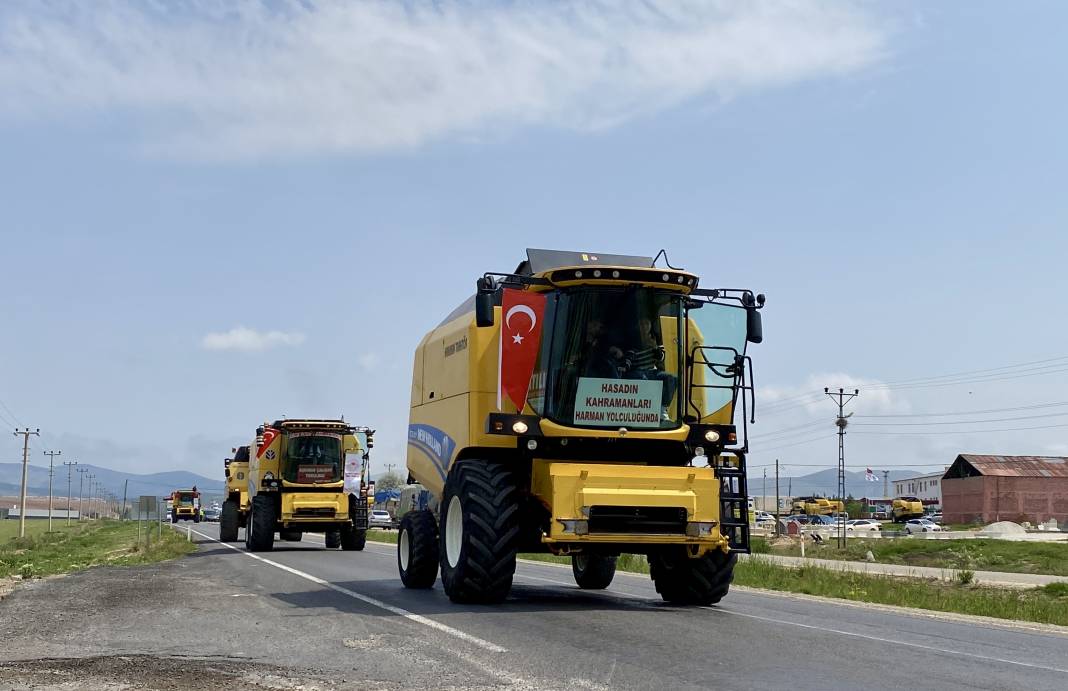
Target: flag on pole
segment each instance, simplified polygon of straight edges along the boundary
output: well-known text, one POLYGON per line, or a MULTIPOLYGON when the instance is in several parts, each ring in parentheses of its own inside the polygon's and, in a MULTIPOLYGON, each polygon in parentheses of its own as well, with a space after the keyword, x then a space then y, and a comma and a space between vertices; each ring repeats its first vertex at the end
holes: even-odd
POLYGON ((533 371, 539 351, 542 328, 542 317, 546 302, 546 295, 506 288, 502 292, 502 307, 503 323, 500 331, 498 385, 498 410, 503 409, 503 398, 510 399, 521 413, 524 407, 533 371))
POLYGON ((866 470, 865 480, 871 482, 878 482, 878 479, 872 469, 868 468, 866 470))

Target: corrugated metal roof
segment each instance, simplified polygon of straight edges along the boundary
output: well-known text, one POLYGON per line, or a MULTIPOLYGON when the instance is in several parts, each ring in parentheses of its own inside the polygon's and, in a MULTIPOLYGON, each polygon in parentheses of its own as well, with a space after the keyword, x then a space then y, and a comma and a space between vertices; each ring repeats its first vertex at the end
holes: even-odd
POLYGON ((981 475, 990 476, 1045 477, 1068 477, 1068 457, 1024 456, 981 455, 963 454, 957 457, 964 460, 976 469, 981 475))

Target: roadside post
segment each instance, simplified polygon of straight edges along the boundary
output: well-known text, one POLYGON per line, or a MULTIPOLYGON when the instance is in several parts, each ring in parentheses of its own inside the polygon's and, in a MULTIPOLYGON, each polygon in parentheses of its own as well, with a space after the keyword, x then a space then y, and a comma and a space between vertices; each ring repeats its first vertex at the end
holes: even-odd
POLYGON ((146 522, 145 529, 146 545, 145 543, 146 550, 150 544, 151 529, 149 521, 154 508, 158 509, 157 504, 157 498, 150 495, 140 495, 138 502, 139 526, 139 535, 140 533, 140 522, 142 515, 146 522))

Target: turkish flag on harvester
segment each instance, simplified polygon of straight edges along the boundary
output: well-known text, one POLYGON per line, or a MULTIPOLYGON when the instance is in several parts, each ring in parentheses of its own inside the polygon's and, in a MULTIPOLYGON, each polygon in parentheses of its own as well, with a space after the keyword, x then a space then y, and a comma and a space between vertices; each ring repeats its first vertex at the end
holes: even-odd
POLYGON ((504 288, 502 292, 502 309, 503 321, 500 332, 497 406, 501 410, 504 395, 511 400, 521 412, 524 406, 532 374, 539 350, 543 316, 546 300, 545 295, 514 289, 504 288))

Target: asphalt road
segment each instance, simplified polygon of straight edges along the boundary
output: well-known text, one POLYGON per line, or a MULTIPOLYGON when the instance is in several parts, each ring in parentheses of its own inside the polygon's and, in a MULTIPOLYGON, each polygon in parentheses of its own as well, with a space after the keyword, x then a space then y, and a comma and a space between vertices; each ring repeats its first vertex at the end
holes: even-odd
POLYGON ((569 568, 521 562, 511 598, 500 606, 457 606, 448 601, 438 586, 428 591, 405 591, 396 574, 395 547, 373 543, 359 553, 323 549, 318 535, 299 543, 277 542, 274 552, 249 555, 238 542, 229 547, 213 540, 218 526, 200 523, 199 551, 184 560, 138 569, 96 570, 26 586, 0 604, 0 688, 13 679, 27 686, 44 678, 33 661, 51 658, 48 674, 55 675, 56 659, 92 658, 69 675, 84 682, 90 672, 101 688, 169 688, 146 682, 183 671, 185 682, 172 688, 222 687, 299 688, 544 688, 903 689, 1068 689, 1068 636, 1048 629, 929 616, 737 589, 715 608, 680 608, 663 604, 646 576, 619 574, 610 590, 592 593, 575 588, 569 568), (106 654, 123 662, 108 666, 95 657, 106 654))

